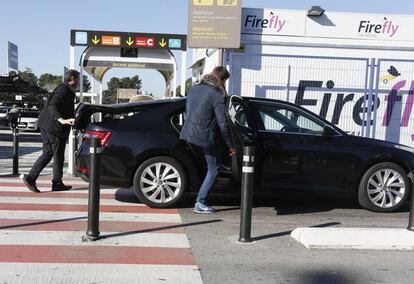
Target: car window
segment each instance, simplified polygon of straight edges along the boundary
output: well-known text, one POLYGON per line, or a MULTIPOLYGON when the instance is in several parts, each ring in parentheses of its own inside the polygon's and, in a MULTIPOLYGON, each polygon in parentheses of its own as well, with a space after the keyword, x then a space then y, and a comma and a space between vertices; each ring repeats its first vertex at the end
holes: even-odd
POLYGON ((255 104, 258 110, 261 119, 263 123, 264 130, 277 131, 291 133, 304 133, 318 135, 323 135, 323 124, 315 119, 314 119, 308 114, 300 110, 287 105, 268 103, 255 102, 255 104))
POLYGON ((248 112, 245 108, 245 107, 238 97, 237 97, 232 98, 229 105, 229 115, 233 122, 238 122, 236 123, 242 126, 251 128, 253 126, 249 125, 248 112))

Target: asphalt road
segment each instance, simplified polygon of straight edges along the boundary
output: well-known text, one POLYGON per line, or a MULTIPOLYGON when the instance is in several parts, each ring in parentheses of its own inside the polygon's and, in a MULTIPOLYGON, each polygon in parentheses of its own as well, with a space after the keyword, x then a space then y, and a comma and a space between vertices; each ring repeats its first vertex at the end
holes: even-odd
POLYGON ((325 283, 413 283, 414 273, 414 252, 410 251, 335 250, 308 250, 290 236, 291 231, 298 227, 305 226, 332 227, 373 227, 406 228, 408 223, 408 207, 398 213, 386 214, 375 213, 359 208, 354 201, 323 198, 295 197, 281 197, 255 194, 252 223, 252 232, 253 244, 241 244, 237 242, 239 234, 240 222, 239 195, 228 196, 222 194, 220 189, 215 189, 215 193, 209 202, 219 210, 216 214, 200 215, 192 213, 192 199, 179 211, 185 223, 205 222, 205 224, 187 227, 187 234, 203 279, 205 283, 325 283))

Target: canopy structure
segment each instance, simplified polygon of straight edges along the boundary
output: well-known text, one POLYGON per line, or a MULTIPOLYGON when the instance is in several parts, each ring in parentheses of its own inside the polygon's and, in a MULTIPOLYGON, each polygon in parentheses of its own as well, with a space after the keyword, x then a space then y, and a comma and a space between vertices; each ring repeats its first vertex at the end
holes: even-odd
POLYGON ((105 48, 89 47, 86 48, 81 57, 81 71, 84 70, 94 78, 97 82, 101 84, 106 72, 112 68, 128 68, 151 69, 155 70, 161 73, 166 83, 165 97, 175 96, 175 81, 177 66, 174 56, 169 49, 138 49, 136 54, 128 55, 132 57, 121 57, 121 48, 117 47, 107 47, 105 48))
POLYGON ((25 81, 17 75, 11 76, 0 76, 0 101, 5 105, 20 104, 28 103, 41 105, 43 101, 43 95, 48 94, 47 90, 44 89, 38 86, 25 81), (16 100, 16 96, 20 96, 20 100, 16 100))

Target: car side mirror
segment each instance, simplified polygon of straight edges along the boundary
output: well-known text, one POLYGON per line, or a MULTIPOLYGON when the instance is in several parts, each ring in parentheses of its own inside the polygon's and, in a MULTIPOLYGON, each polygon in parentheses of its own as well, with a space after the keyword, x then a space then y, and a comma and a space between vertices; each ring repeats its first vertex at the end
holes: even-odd
POLYGON ((335 129, 328 125, 325 125, 323 129, 323 136, 327 137, 331 137, 337 135, 337 133, 335 129))

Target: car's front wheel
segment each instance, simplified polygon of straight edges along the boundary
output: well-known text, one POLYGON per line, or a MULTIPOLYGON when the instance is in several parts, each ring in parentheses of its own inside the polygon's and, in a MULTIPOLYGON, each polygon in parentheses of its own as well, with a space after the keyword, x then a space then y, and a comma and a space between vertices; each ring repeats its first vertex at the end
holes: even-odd
POLYGON ((134 177, 133 185, 135 193, 141 202, 151 207, 158 208, 163 208, 172 206, 179 202, 185 192, 187 185, 187 178, 185 170, 178 161, 170 157, 160 156, 148 159, 138 167, 134 177))
POLYGON ((363 176, 360 182, 358 193, 358 201, 361 206, 369 210, 379 212, 392 212, 401 208, 406 201, 410 193, 410 182, 405 171, 399 166, 390 162, 383 162, 375 165, 368 169, 363 176))

